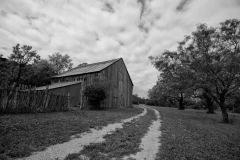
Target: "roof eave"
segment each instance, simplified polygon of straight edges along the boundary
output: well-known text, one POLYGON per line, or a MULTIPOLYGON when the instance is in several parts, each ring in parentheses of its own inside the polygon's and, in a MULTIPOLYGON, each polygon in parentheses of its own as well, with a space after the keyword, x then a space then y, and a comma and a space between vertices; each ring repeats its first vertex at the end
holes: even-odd
POLYGON ((79 74, 75 74, 63 76, 58 76, 58 75, 51 77, 51 79, 56 78, 66 77, 80 75, 89 74, 90 73, 95 73, 100 72, 104 69, 108 67, 121 59, 123 58, 118 58, 120 59, 117 59, 110 64, 106 66, 100 70, 96 71, 92 71, 92 72, 91 71, 86 73, 79 74))
POLYGON ((56 77, 56 76, 51 77, 51 79, 57 78, 61 78, 65 77, 63 78, 67 77, 76 76, 88 74, 101 72, 100 71, 102 70, 98 71, 88 72, 87 73, 75 74, 63 76, 56 77))

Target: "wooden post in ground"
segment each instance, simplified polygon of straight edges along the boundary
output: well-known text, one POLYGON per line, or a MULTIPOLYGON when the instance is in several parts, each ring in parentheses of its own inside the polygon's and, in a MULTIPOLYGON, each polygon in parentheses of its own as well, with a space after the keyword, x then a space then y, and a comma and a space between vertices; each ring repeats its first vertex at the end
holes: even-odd
POLYGON ((30 108, 31 106, 31 84, 28 88, 27 101, 28 99, 27 104, 27 108, 30 108))
POLYGON ((45 103, 45 108, 49 109, 49 102, 51 97, 51 93, 48 93, 47 96, 46 105, 45 103))
POLYGON ((32 108, 35 113, 36 111, 37 105, 36 101, 37 102, 36 98, 39 98, 37 97, 36 86, 33 86, 33 90, 32 95, 33 93, 32 98, 32 108))
POLYGON ((14 110, 17 109, 18 103, 18 98, 19 90, 19 86, 18 88, 17 86, 16 91, 14 98, 14 110))
POLYGON ((68 98, 67 96, 68 102, 67 108, 69 109, 70 107, 70 93, 68 93, 68 98))
POLYGON ((3 88, 2 99, 1 109, 2 108, 4 110, 6 106, 8 95, 7 91, 8 93, 8 86, 6 82, 3 88))
POLYGON ((46 89, 44 95, 44 99, 42 107, 42 112, 44 110, 46 103, 47 99, 48 91, 49 86, 47 84, 46 89))
POLYGON ((12 86, 9 94, 7 98, 7 102, 5 108, 5 109, 8 108, 9 104, 9 103, 11 100, 13 96, 14 89, 16 88, 16 82, 14 82, 12 86))
POLYGON ((83 105, 83 89, 84 85, 83 87, 83 81, 81 79, 81 83, 80 96, 80 107, 79 105, 80 109, 82 109, 83 105))

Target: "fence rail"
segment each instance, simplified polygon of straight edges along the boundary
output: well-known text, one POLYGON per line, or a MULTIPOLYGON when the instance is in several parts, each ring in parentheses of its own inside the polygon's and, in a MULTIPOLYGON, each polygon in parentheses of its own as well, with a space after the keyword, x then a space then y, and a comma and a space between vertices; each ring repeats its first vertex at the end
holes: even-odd
POLYGON ((0 113, 31 113, 46 112, 63 111, 67 111, 69 107, 70 104, 69 99, 69 95, 63 95, 52 93, 49 92, 48 88, 45 89, 47 90, 37 91, 34 86, 34 88, 23 86, 21 85, 15 88, 13 84, 12 88, 4 88, 0 89, 0 113))

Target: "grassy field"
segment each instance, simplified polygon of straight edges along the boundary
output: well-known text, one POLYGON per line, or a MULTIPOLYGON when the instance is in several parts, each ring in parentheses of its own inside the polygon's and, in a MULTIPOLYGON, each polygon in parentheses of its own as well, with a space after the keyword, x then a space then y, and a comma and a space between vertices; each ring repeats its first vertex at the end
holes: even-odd
MULTIPOLYGON (((207 114, 206 111, 198 110, 178 110, 174 108, 156 107, 151 107, 160 111, 162 122, 161 131, 162 129, 161 146, 157 158, 163 160, 181 159, 188 160, 206 159, 211 160, 236 160, 240 159, 240 114, 229 113, 231 124, 225 124, 221 123, 222 117, 220 111, 215 114, 207 114)), ((12 115, 6 115, 0 116, 0 159, 15 158, 28 156, 32 152, 42 150, 51 145, 68 141, 72 135, 87 131, 91 128, 96 128, 125 119, 140 113, 143 110, 138 107, 134 107, 133 109, 129 108, 103 110, 99 111, 73 111, 57 113, 24 114, 12 115)), ((151 121, 156 118, 152 111, 148 110, 147 116, 141 117, 140 119, 124 124, 122 129, 119 129, 112 134, 105 136, 106 141, 102 143, 93 144, 84 148, 84 150, 80 153, 96 159, 108 159, 114 157, 119 158, 125 155, 136 153, 139 149, 140 140, 147 131, 151 121)), ((79 154, 72 154, 66 159, 75 159, 79 154)))
POLYGON ((141 139, 147 133, 148 129, 148 128, 152 122, 153 121, 157 119, 155 114, 153 110, 148 110, 148 111, 146 115, 141 117, 140 118, 124 124, 122 129, 117 129, 113 134, 109 134, 104 136, 105 141, 101 143, 95 143, 88 146, 85 146, 83 150, 80 153, 74 154, 69 155, 65 160, 79 160, 81 159, 79 155, 83 155, 91 159, 92 160, 109 160, 113 158, 115 158, 119 159, 125 156, 127 156, 131 154, 134 154, 140 151, 140 147, 141 139))
POLYGON ((87 131, 91 128, 103 126, 112 123, 120 121, 122 119, 128 118, 142 112, 142 108, 135 107, 133 108, 126 108, 112 109, 96 111, 74 111, 55 113, 49 113, 27 114, 5 115, 0 116, 0 159, 9 158, 7 157, 13 158, 29 156, 31 152, 38 151, 42 150, 51 145, 65 142, 69 140, 71 136, 82 132, 87 131))
POLYGON ((217 112, 217 114, 207 114, 206 111, 200 110, 178 110, 174 108, 156 107, 152 107, 160 111, 162 122, 162 128, 161 126, 162 133, 161 142, 162 144, 159 150, 158 157, 157 159, 166 160, 180 159, 185 160, 195 160, 199 159, 218 160, 240 160, 240 115, 231 113, 229 116, 232 121, 232 124, 225 124, 221 123, 222 117, 220 112, 217 112))

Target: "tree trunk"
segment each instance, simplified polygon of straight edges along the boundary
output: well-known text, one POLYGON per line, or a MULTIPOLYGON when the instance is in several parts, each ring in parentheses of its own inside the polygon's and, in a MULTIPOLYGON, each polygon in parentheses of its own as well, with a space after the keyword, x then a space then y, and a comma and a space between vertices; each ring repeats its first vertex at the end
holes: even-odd
POLYGON ((227 110, 225 106, 225 98, 226 97, 222 96, 220 98, 220 105, 222 113, 223 119, 223 123, 229 123, 228 115, 227 110))
POLYGON ((205 97, 206 101, 206 104, 208 109, 207 113, 214 114, 215 113, 214 110, 213 102, 212 98, 206 95, 205 97))
POLYGON ((213 103, 209 104, 208 105, 208 109, 207 113, 214 114, 215 112, 214 113, 214 108, 213 103))
POLYGON ((184 110, 185 108, 183 102, 183 97, 181 96, 179 100, 179 108, 178 109, 180 110, 184 110))

